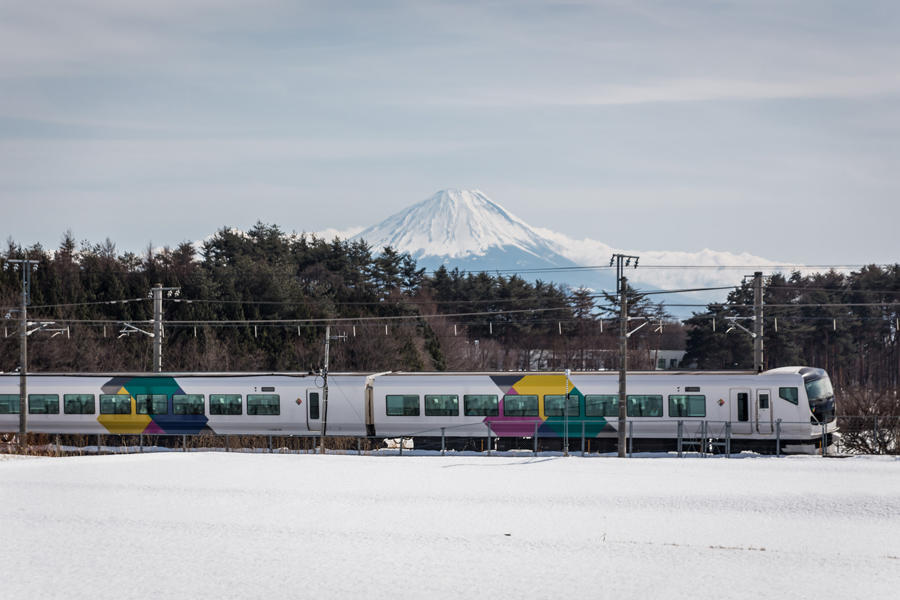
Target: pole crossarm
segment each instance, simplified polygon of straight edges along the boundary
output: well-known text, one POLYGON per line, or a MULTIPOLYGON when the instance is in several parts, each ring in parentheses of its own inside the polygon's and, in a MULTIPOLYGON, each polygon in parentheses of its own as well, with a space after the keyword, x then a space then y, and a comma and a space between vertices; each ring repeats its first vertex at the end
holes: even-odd
POLYGON ((642 328, 649 324, 650 322, 649 320, 645 320, 644 322, 639 325, 634 329, 626 333, 626 337, 630 338, 632 335, 642 328))
POLYGON ((135 332, 143 334, 151 338, 155 338, 155 333, 144 330, 132 324, 127 322, 121 322, 122 328, 119 332, 118 338, 123 337, 135 332))
POLYGON ((26 331, 26 335, 30 336, 35 333, 44 330, 61 332, 59 331, 64 331, 68 328, 60 328, 48 329, 51 325, 56 325, 56 322, 52 321, 45 321, 41 322, 28 322, 26 326, 37 326, 32 329, 26 331))
POLYGON ((751 338, 756 339, 757 335, 756 333, 748 329, 739 323, 738 323, 736 319, 730 318, 725 319, 730 322, 731 326, 726 330, 726 334, 736 328, 740 329, 745 332, 751 336, 751 338))

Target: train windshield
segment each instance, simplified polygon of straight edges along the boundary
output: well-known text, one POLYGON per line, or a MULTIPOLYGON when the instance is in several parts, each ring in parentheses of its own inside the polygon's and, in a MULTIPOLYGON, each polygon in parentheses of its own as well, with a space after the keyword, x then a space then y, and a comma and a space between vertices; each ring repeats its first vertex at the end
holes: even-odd
POLYGON ((835 420, 835 404, 833 387, 827 374, 822 372, 820 376, 814 377, 804 376, 804 382, 806 391, 812 416, 811 423, 828 423, 835 420))
POLYGON ((805 382, 805 386, 808 397, 810 401, 830 398, 834 396, 833 388, 827 375, 822 378, 805 382))

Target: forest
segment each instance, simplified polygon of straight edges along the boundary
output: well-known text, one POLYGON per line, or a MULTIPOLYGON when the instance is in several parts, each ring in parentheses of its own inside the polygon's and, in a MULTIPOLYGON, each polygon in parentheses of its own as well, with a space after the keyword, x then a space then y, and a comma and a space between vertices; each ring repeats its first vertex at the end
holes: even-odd
MULTIPOLYGON (((0 342, 0 371, 13 372, 19 364, 18 311, 22 290, 22 267, 8 260, 26 258, 37 260, 30 287, 29 371, 60 372, 149 371, 153 345, 147 335, 152 317, 151 286, 170 288, 164 296, 163 370, 170 371, 317 371, 323 367, 326 324, 331 332, 330 371, 506 370, 613 369, 618 367, 618 312, 614 291, 574 289, 512 275, 463 272, 442 267, 428 274, 410 256, 385 247, 376 251, 363 242, 284 233, 277 225, 258 223, 247 232, 223 228, 200 245, 188 243, 142 253, 118 252, 114 241, 79 242, 68 232, 55 250, 9 242, 0 257, 0 307, 4 316, 0 342)), ((869 266, 850 272, 772 274, 765 281, 764 354, 766 368, 800 364, 827 368, 838 388, 852 390, 865 406, 857 408, 896 416, 900 350, 897 334, 900 316, 900 265, 869 266)), ((652 369, 656 350, 686 349, 685 364, 701 369, 751 369, 752 339, 728 318, 752 316, 752 286, 739 281, 724 303, 708 305, 683 322, 673 319, 656 299, 628 286, 630 329, 647 322, 629 338, 629 369, 652 369)))

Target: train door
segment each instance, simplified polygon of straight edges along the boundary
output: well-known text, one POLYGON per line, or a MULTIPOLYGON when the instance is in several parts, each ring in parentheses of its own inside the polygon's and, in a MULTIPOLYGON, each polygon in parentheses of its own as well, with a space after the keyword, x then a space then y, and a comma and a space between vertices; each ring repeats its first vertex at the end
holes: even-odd
POLYGON ((770 434, 774 431, 773 424, 773 419, 771 407, 771 397, 770 390, 766 389, 756 389, 757 400, 756 405, 756 429, 759 434, 770 434))
POLYGON ((322 405, 321 398, 321 389, 306 389, 307 421, 308 427, 310 431, 317 431, 321 430, 322 405))
POLYGON ((730 389, 730 420, 732 424, 732 434, 752 434, 751 419, 751 389, 730 389))

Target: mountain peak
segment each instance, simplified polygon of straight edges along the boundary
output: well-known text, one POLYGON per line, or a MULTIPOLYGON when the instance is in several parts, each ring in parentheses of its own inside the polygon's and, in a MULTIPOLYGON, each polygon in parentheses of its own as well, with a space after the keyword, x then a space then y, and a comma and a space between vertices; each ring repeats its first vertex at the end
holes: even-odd
POLYGON ((542 258, 555 254, 535 230, 478 190, 445 189, 359 233, 356 238, 364 239, 377 249, 388 246, 417 258, 427 257, 468 258, 484 255, 492 249, 515 249, 542 258))

